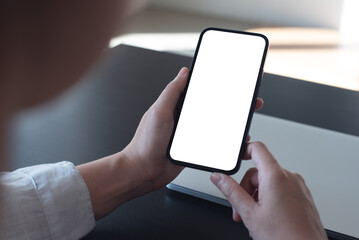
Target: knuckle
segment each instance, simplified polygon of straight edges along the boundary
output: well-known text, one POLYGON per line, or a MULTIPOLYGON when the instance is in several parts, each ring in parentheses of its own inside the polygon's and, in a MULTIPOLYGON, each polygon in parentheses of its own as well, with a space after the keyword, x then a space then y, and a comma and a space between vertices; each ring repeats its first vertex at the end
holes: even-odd
POLYGON ((175 88, 176 84, 175 85, 175 81, 171 81, 170 84, 169 82, 165 88, 167 90, 174 88, 175 88))
POLYGON ((288 175, 284 169, 276 169, 272 170, 269 174, 271 180, 276 183, 279 183, 287 180, 288 176, 288 175))
POLYGON ((151 114, 152 109, 151 111, 152 106, 150 109, 149 109, 142 115, 141 120, 140 122, 144 122, 145 121, 149 118, 152 116, 150 116, 151 114))
POLYGON ((161 117, 160 116, 159 110, 155 107, 157 106, 151 106, 149 110, 144 114, 141 120, 141 122, 143 122, 147 124, 150 124, 155 123, 159 121, 161 117))
POLYGON ((260 141, 257 141, 252 143, 254 148, 267 148, 265 144, 264 143, 260 141))
POLYGON ((227 182, 222 185, 222 192, 226 198, 231 199, 233 195, 235 192, 236 188, 235 184, 229 183, 227 182))
POLYGON ((157 105, 159 104, 157 104, 156 103, 152 105, 145 114, 147 114, 147 117, 152 118, 158 118, 161 112, 161 108, 157 105))
POLYGON ((294 175, 298 181, 299 180, 301 182, 305 183, 305 181, 301 174, 295 172, 294 175))
POLYGON ((155 120, 159 119, 161 115, 160 109, 156 106, 154 106, 151 110, 149 115, 151 116, 149 117, 155 120))
POLYGON ((149 110, 144 114, 144 118, 149 119, 147 120, 152 120, 158 118, 158 108, 157 110, 156 106, 152 105, 154 106, 151 106, 149 110))

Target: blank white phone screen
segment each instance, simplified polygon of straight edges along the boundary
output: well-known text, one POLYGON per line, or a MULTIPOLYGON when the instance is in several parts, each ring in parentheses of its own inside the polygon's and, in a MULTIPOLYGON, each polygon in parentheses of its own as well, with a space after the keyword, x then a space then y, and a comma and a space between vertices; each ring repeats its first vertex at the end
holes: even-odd
POLYGON ((170 155, 172 159, 183 162, 229 171, 236 167, 254 92, 259 73, 266 44, 265 40, 258 36, 211 30, 207 30, 203 36, 188 88, 170 150, 170 155))

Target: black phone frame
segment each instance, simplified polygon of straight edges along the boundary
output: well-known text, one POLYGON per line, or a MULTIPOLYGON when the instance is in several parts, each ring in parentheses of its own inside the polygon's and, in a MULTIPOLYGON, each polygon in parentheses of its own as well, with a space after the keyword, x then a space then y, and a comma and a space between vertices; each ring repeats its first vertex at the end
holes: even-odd
POLYGON ((243 31, 226 29, 220 28, 210 27, 203 30, 200 35, 195 52, 191 65, 186 86, 179 101, 179 109, 178 113, 175 117, 174 122, 174 126, 170 140, 168 145, 166 154, 168 159, 174 164, 182 166, 210 172, 220 172, 229 175, 235 174, 239 170, 244 153, 247 142, 246 140, 248 135, 252 119, 261 82, 263 75, 263 70, 269 46, 269 40, 265 35, 258 33, 243 31), (251 105, 248 116, 239 154, 236 166, 231 170, 226 170, 218 169, 200 165, 194 164, 173 159, 170 155, 170 151, 177 126, 182 109, 183 105, 191 78, 192 74, 203 37, 207 31, 217 31, 248 35, 260 37, 265 40, 265 46, 262 57, 261 64, 259 69, 255 88, 252 99, 251 105))

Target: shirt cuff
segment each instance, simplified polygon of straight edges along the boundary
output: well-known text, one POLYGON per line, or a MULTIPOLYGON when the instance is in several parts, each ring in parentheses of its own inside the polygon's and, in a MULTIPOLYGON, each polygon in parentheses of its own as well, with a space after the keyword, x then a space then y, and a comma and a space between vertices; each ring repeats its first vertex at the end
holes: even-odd
POLYGON ((44 210, 45 215, 52 233, 54 239, 77 239, 83 237, 93 229, 95 225, 95 220, 90 196, 86 185, 80 173, 72 163, 68 162, 61 162, 54 164, 47 164, 24 168, 17 170, 32 177, 33 181, 36 186, 36 190, 44 210))

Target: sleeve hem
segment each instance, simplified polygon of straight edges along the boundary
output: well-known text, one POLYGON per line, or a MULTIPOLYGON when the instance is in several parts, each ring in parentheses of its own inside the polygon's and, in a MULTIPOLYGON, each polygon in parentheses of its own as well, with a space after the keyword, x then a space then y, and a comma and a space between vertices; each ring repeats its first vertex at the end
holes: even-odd
POLYGON ((62 162, 54 164, 45 164, 27 168, 19 169, 22 173, 29 175, 34 183, 37 194, 39 198, 54 239, 77 239, 83 237, 92 230, 95 225, 95 220, 89 192, 85 183, 80 173, 72 163, 68 162, 62 162))

